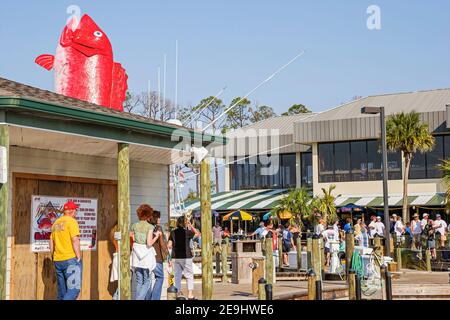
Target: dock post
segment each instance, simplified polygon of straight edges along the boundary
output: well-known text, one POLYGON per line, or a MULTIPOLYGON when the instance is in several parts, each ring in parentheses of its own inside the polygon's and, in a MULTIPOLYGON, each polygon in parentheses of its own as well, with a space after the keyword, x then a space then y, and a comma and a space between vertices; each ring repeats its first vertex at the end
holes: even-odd
POLYGON ((313 269, 316 276, 316 280, 322 279, 321 278, 321 271, 322 273, 321 264, 320 244, 319 241, 320 237, 319 236, 315 234, 312 238, 312 255, 311 253, 312 262, 311 260, 312 265, 312 269, 313 269))
POLYGON ((309 230, 307 230, 307 269, 313 268, 312 267, 312 236, 309 230))
POLYGON ((202 244, 201 248, 202 260, 202 300, 212 300, 213 280, 212 249, 212 218, 211 209, 210 166, 210 161, 208 157, 206 157, 201 161, 200 182, 200 193, 201 215, 201 228, 202 244))
POLYGON ((401 257, 402 252, 402 248, 399 247, 397 248, 396 249, 397 271, 400 271, 402 267, 402 255, 401 257))
POLYGON ((316 289, 316 300, 323 300, 322 291, 322 281, 320 280, 316 280, 316 285, 315 283, 316 289))
POLYGON ((260 278, 258 282, 258 300, 266 300, 265 290, 265 286, 267 282, 266 281, 264 278, 260 278))
POLYGON ((268 283, 266 284, 265 285, 265 293, 266 299, 264 300, 273 300, 273 288, 272 284, 268 283))
POLYGON ((278 263, 279 270, 280 272, 283 267, 283 255, 282 251, 283 245, 283 238, 282 234, 278 234, 278 240, 277 244, 278 250, 278 263))
POLYGON ((309 269, 308 272, 307 277, 308 275, 308 300, 315 300, 316 294, 316 276, 313 270, 314 269, 309 269))
POLYGON ((351 266, 354 249, 354 232, 352 228, 351 228, 346 232, 345 239, 346 267, 346 274, 348 278, 349 270, 353 267, 351 266))
POLYGON ((227 258, 228 256, 228 244, 226 240, 222 240, 221 246, 222 246, 221 254, 221 258, 222 276, 222 282, 225 283, 227 282, 228 264, 227 258))
POLYGON ((348 281, 348 286, 349 296, 349 300, 356 300, 356 275, 355 270, 351 269, 349 270, 348 281))
POLYGON ((430 249, 426 249, 426 267, 428 272, 431 272, 432 271, 431 262, 431 253, 430 249))
POLYGON ((274 282, 273 276, 274 270, 273 248, 272 245, 272 233, 268 232, 265 238, 266 260, 265 266, 266 276, 266 280, 268 284, 273 284, 274 282))
POLYGON ((296 241, 297 253, 297 271, 300 271, 301 267, 302 253, 301 241, 301 237, 299 236, 296 241))
POLYGON ((392 276, 388 269, 385 265, 382 265, 381 267, 381 271, 382 275, 380 275, 384 278, 385 290, 385 294, 386 300, 393 300, 392 287, 392 276))

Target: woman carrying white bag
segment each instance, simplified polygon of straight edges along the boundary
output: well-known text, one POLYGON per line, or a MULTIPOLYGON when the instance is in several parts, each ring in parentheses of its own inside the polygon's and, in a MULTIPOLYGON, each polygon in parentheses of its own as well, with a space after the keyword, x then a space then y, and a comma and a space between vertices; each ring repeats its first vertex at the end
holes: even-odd
POLYGON ((160 231, 153 233, 154 227, 146 221, 153 215, 153 210, 148 204, 142 204, 137 210, 137 215, 140 221, 131 225, 131 230, 130 235, 133 242, 133 246, 131 256, 131 266, 134 270, 136 285, 135 300, 145 300, 147 293, 151 288, 151 273, 156 266, 156 252, 152 245, 159 239, 160 231))

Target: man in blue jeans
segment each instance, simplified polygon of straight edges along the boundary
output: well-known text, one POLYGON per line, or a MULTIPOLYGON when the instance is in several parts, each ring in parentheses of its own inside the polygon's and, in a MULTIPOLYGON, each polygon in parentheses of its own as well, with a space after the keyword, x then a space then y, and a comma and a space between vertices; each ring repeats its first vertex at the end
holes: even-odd
POLYGON ((50 241, 50 251, 53 259, 56 272, 58 295, 58 300, 77 300, 81 289, 82 273, 82 268, 80 246, 80 235, 78 223, 75 218, 78 205, 70 201, 64 204, 64 215, 59 218, 53 223, 50 241))

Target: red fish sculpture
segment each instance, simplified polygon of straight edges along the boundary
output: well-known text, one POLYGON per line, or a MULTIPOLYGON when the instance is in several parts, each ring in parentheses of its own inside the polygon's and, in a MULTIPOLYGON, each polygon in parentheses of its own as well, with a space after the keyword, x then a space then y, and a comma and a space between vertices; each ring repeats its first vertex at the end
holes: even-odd
POLYGON ((128 76, 120 63, 114 62, 111 43, 106 35, 88 15, 84 15, 80 21, 74 16, 65 27, 61 36, 55 55, 44 54, 37 57, 35 62, 39 65, 48 70, 54 69, 54 85, 56 93, 86 101, 123 112, 123 105, 126 95, 128 76))

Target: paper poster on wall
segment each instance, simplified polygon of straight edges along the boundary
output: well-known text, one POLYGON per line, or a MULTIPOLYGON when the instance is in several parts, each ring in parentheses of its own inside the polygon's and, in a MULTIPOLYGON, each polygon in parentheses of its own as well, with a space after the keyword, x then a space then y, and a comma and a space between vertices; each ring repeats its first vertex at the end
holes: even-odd
POLYGON ((51 227, 56 219, 63 215, 63 205, 68 201, 72 201, 79 205, 76 218, 79 225, 80 233, 80 242, 82 251, 92 250, 96 250, 97 240, 97 221, 98 199, 82 198, 60 197, 33 195, 31 209, 31 248, 33 252, 49 252, 49 242, 51 231, 51 227))

